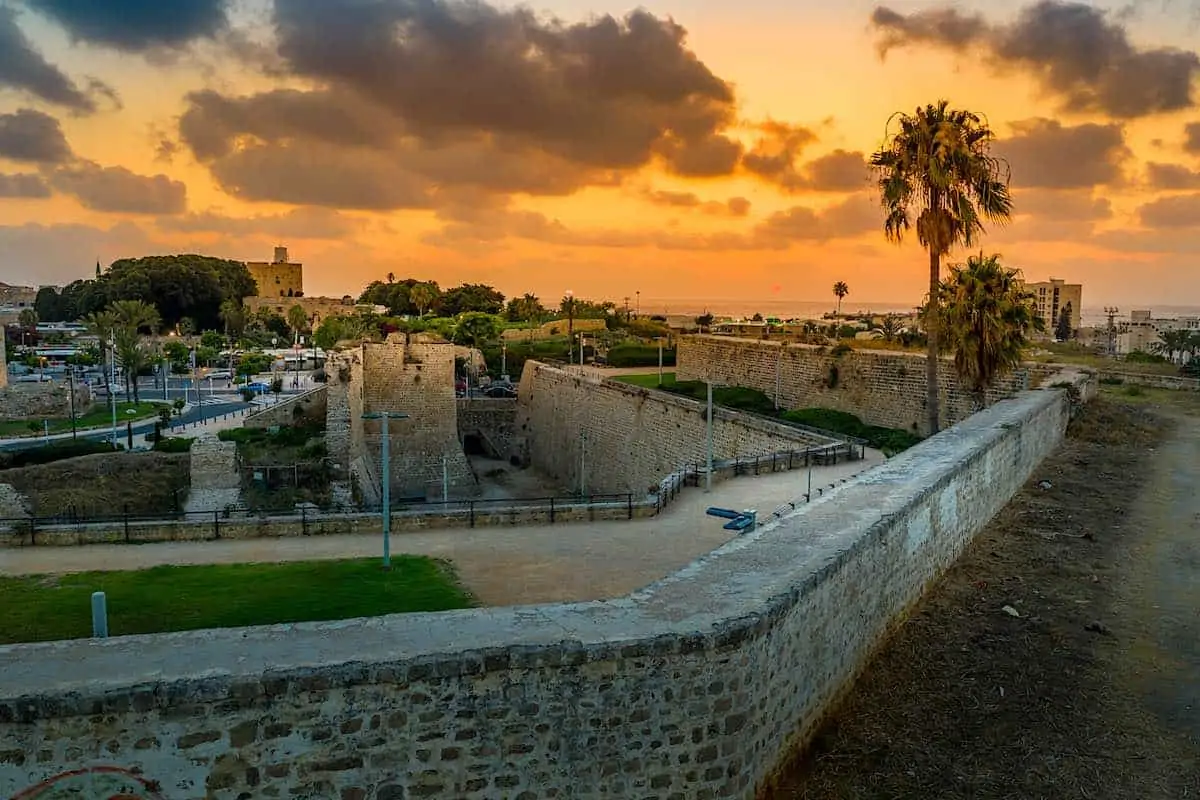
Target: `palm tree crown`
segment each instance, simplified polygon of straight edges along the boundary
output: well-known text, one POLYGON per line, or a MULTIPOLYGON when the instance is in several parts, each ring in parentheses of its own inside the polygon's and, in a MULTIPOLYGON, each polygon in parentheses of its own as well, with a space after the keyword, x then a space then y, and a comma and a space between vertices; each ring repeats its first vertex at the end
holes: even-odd
POLYGON ((987 123, 974 112, 950 108, 945 100, 894 117, 899 126, 869 162, 878 175, 878 186, 885 215, 884 230, 888 239, 899 244, 915 221, 918 241, 929 254, 929 318, 925 322, 928 339, 927 380, 927 405, 930 433, 936 433, 939 425, 937 312, 939 300, 941 259, 957 245, 971 246, 984 231, 984 220, 1001 223, 1011 218, 1012 207, 1007 166, 988 152, 994 135, 987 123))
POLYGON ((838 299, 837 314, 840 314, 841 303, 843 298, 848 295, 849 291, 848 286, 844 281, 837 281, 833 287, 833 292, 838 299))
POLYGON ((954 353, 955 368, 960 378, 977 397, 978 405, 983 405, 986 392, 997 379, 1019 365, 1031 332, 1041 326, 1041 320, 1033 311, 1034 296, 1025 290, 1018 271, 1002 266, 999 255, 986 256, 982 254, 968 258, 966 264, 954 265, 940 290, 942 305, 940 324, 954 353))

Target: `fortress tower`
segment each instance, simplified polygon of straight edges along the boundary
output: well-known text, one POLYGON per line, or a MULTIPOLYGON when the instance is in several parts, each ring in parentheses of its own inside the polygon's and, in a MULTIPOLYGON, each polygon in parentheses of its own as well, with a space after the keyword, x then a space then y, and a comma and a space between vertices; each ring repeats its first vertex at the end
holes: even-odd
POLYGON ((287 247, 275 247, 274 259, 270 262, 247 262, 246 266, 257 285, 257 296, 266 298, 293 297, 303 297, 303 264, 289 262, 287 247))

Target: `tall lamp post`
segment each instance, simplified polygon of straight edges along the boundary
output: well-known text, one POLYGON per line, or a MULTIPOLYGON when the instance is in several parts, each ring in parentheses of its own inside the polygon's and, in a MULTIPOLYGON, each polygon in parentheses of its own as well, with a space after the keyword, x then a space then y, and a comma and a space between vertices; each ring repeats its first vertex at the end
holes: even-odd
POLYGON ((714 454, 714 424, 713 383, 710 375, 706 375, 707 395, 706 422, 706 471, 705 492, 711 492, 714 454))
POLYGON ((390 551, 390 523, 391 517, 390 498, 390 444, 388 423, 389 419, 405 419, 410 416, 403 412, 369 412, 362 415, 362 420, 373 420, 377 419, 381 421, 382 500, 383 566, 384 570, 390 570, 391 566, 390 551))
POLYGON ((568 316, 568 343, 569 363, 573 363, 574 347, 573 326, 574 304, 574 298, 573 291, 567 290, 565 294, 565 304, 568 316))

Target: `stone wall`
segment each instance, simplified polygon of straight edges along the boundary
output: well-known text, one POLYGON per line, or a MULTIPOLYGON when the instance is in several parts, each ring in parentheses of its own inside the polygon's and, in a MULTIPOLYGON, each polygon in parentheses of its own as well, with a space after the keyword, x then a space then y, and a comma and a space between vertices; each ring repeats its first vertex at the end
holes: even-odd
MULTIPOLYGON (((52 381, 38 383, 13 382, 0 390, 0 419, 38 421, 48 419, 69 418, 71 409, 70 385, 66 380, 57 379, 52 381)), ((75 412, 77 416, 84 414, 91 407, 92 397, 90 389, 82 383, 75 383, 75 412)))
MULTIPOLYGON (((532 361, 526 362, 520 386, 513 442, 515 456, 572 489, 583 487, 586 493, 645 492, 670 473, 686 465, 706 461, 706 405, 692 400, 610 381, 595 381, 532 361)), ((756 456, 826 444, 831 441, 784 425, 719 408, 714 419, 714 459, 756 456)))
POLYGON ((0 390, 4 389, 8 386, 9 380, 6 358, 6 347, 4 342, 0 336, 0 390))
POLYGON ((459 398, 457 402, 457 421, 459 440, 465 442, 467 436, 473 436, 479 439, 487 455, 497 458, 507 460, 513 452, 517 422, 517 401, 513 399, 487 398, 459 398))
POLYGON ((1177 376, 1111 371, 1101 371, 1100 376, 1101 380, 1107 382, 1146 387, 1188 391, 1200 391, 1200 379, 1177 376))
POLYGON ((1065 391, 1047 388, 999 403, 877 467, 788 517, 735 540, 673 575, 621 600, 403 615, 372 619, 0 647, 0 793, 9 796, 66 772, 104 763, 152 781, 169 798, 295 796, 359 798, 452 797, 461 800, 492 798, 751 798, 768 783, 782 756, 810 738, 822 715, 853 679, 887 632, 1020 486, 1063 436, 1071 408, 1065 391))
POLYGON ((345 468, 356 482, 365 501, 378 502, 381 476, 381 420, 362 420, 364 414, 388 412, 408 414, 408 419, 389 419, 392 494, 395 499, 432 497, 441 493, 443 457, 448 458, 450 484, 459 496, 472 493, 477 486, 458 439, 454 382, 454 345, 423 335, 392 334, 384 343, 362 343, 358 348, 331 354, 328 371, 336 398, 329 401, 326 426, 339 439, 331 443, 330 456, 344 460, 345 468), (340 440, 348 430, 348 443, 340 440))
POLYGON ((243 423, 244 428, 266 428, 274 426, 299 426, 325 422, 328 408, 328 392, 326 386, 319 386, 301 394, 290 397, 276 404, 264 407, 247 416, 243 423))
POLYGON ((189 457, 190 488, 185 506, 185 512, 212 512, 238 505, 240 498, 240 484, 236 443, 220 441, 214 433, 200 435, 192 444, 189 457))
MULTIPOLYGON (((759 389, 781 406, 788 409, 816 407, 845 411, 860 417, 865 423, 929 434, 925 408, 926 387, 924 355, 903 352, 856 350, 833 356, 832 348, 726 337, 696 335, 681 337, 678 342, 676 380, 702 380, 710 373, 716 383, 759 389)), ((939 374, 942 428, 964 420, 974 410, 974 398, 961 387, 951 361, 944 358, 939 374)), ((988 394, 989 404, 1031 386, 1028 369, 1021 369, 999 382, 988 394)))

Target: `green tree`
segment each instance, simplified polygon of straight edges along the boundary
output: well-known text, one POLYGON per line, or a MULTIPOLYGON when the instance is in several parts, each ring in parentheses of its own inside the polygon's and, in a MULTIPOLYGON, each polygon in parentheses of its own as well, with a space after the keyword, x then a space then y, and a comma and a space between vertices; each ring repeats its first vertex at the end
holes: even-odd
MULTIPOLYGON (((196 332, 196 325, 193 319, 189 317, 184 317, 179 320, 176 327, 180 336, 184 337, 188 337, 192 335, 196 332)), ((121 301, 124 302, 133 302, 131 301, 121 301)))
POLYGON ((505 311, 505 315, 509 321, 518 321, 537 322, 547 315, 547 311, 542 305, 538 297, 533 294, 527 293, 520 297, 515 297, 509 300, 505 311))
POLYGON ((45 286, 38 290, 35 300, 34 307, 40 319, 47 322, 66 321, 63 314, 62 301, 59 291, 53 287, 45 286))
POLYGON ((1159 333, 1159 340, 1151 344, 1152 352, 1166 357, 1173 363, 1180 363, 1189 351, 1195 352, 1195 348, 1192 343, 1192 333, 1184 329, 1176 329, 1174 330, 1164 330, 1159 333))
POLYGON ((432 306, 439 316, 454 317, 469 312, 479 312, 496 315, 502 312, 505 300, 504 295, 490 286, 482 284, 464 284, 441 293, 432 306))
POLYGON ((148 351, 142 341, 143 332, 154 333, 162 322, 156 308, 140 300, 119 300, 112 303, 110 309, 116 322, 114 344, 117 355, 124 369, 124 377, 127 396, 131 391, 135 403, 140 401, 137 378, 139 370, 149 364, 148 351))
POLYGON ((892 314, 888 314, 881 320, 880 330, 885 341, 890 342, 894 341, 900 332, 902 327, 899 316, 892 314))
POLYGON ((707 332, 707 329, 710 328, 714 321, 714 315, 710 312, 707 312, 695 318, 695 322, 702 332, 707 332))
POLYGON ((951 109, 945 100, 898 116, 898 130, 890 134, 883 147, 872 155, 870 164, 878 172, 878 185, 885 214, 884 232, 888 239, 899 244, 915 221, 918 241, 929 255, 929 302, 931 311, 926 322, 927 348, 927 409, 931 434, 938 431, 940 422, 938 388, 938 307, 941 285, 941 261, 956 245, 971 246, 984 231, 984 220, 1003 223, 1011 218, 1012 208, 1007 167, 989 152, 995 134, 980 116, 970 111, 951 109))
POLYGON ((220 322, 219 310, 224 300, 234 299, 240 302, 243 298, 257 293, 257 288, 244 263, 192 254, 119 259, 95 282, 105 286, 108 300, 138 299, 156 307, 165 326, 172 327, 185 317, 191 317, 200 329, 216 329, 220 322))
POLYGON ((89 335, 97 339, 100 352, 101 363, 107 373, 110 368, 110 347, 114 340, 113 335, 119 323, 114 313, 110 310, 91 312, 82 319, 85 329, 89 335))
POLYGON ((841 306, 843 298, 848 295, 849 291, 848 286, 844 281, 837 281, 833 286, 833 292, 837 298, 837 305, 836 314, 840 316, 841 310, 841 306))
POLYGON ((949 278, 940 286, 940 318, 937 323, 942 327, 948 347, 953 350, 955 368, 959 376, 974 395, 979 408, 985 404, 987 391, 997 379, 1019 365, 1032 332, 1040 326, 1040 320, 1034 312, 1034 296, 1025 290, 1018 271, 1002 266, 999 255, 981 255, 970 257, 965 264, 951 266, 949 278))
POLYGON ((484 344, 499 337, 503 327, 503 321, 495 315, 481 312, 467 312, 459 317, 453 333, 453 341, 459 344, 468 344, 479 349, 484 344))
POLYGON ((1073 331, 1071 323, 1071 318, 1073 309, 1072 305, 1069 301, 1060 309, 1060 313, 1056 321, 1055 332, 1055 338, 1061 341, 1066 341, 1072 338, 1073 331))
POLYGON ((36 329, 39 322, 39 316, 37 311, 33 308, 26 308, 21 310, 18 315, 18 324, 24 329, 32 331, 36 329))
POLYGON ((424 316, 443 297, 436 283, 425 282, 413 285, 409 291, 409 300, 415 308, 419 316, 424 316))
POLYGON ((307 330, 309 321, 307 314, 301 305, 297 304, 288 309, 286 320, 289 328, 292 330, 294 342, 299 342, 299 337, 307 330))

